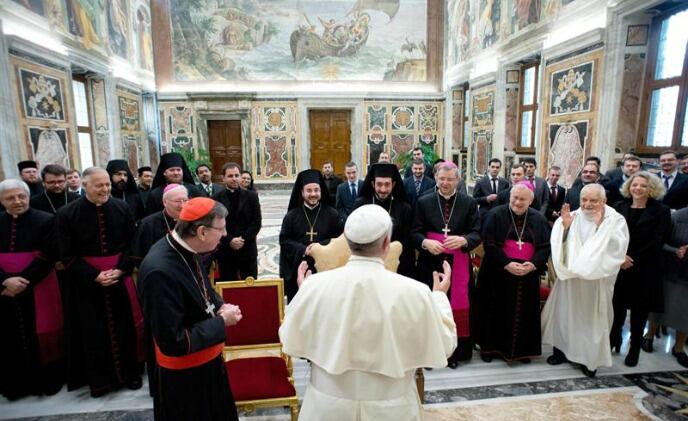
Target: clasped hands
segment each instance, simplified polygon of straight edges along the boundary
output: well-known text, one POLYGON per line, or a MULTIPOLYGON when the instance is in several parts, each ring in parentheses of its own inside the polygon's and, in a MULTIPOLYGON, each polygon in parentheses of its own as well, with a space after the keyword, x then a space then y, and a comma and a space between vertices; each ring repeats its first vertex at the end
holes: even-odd
POLYGON ((531 262, 517 263, 519 262, 511 262, 503 268, 513 275, 518 276, 524 276, 536 269, 535 265, 531 262))
POLYGON ((1 283, 5 288, 0 295, 10 297, 14 297, 25 290, 30 283, 26 278, 18 276, 14 276, 6 279, 1 283))
POLYGON ((237 324, 243 317, 239 306, 228 303, 224 303, 217 312, 217 315, 221 317, 224 321, 225 326, 232 326, 237 324))
POLYGON ((441 242, 436 240, 428 239, 423 240, 423 245, 430 253, 434 255, 439 255, 447 252, 445 250, 453 250, 458 249, 462 247, 468 243, 465 237, 454 235, 450 235, 441 242))
POLYGON ((109 269, 111 270, 101 271, 96 278, 95 281, 105 287, 111 286, 119 282, 119 278, 125 273, 119 269, 109 269))

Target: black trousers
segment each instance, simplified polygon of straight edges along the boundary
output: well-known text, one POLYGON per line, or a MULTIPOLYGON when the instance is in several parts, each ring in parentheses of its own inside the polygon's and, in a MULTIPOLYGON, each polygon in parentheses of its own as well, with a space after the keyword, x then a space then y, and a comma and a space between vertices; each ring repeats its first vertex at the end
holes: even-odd
MULTIPOLYGON (((630 330, 631 336, 630 341, 631 347, 638 348, 641 346, 643 339, 643 334, 649 313, 646 309, 630 308, 630 330)), ((614 314, 614 319, 610 334, 610 340, 612 344, 621 342, 622 329, 626 319, 627 310, 626 306, 615 301, 613 302, 614 314)))

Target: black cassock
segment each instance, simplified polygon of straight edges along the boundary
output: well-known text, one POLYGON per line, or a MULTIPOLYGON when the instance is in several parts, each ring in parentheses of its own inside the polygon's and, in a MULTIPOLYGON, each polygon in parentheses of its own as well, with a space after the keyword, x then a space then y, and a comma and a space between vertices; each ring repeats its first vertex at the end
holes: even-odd
POLYGON ((411 206, 406 202, 392 199, 382 200, 365 197, 359 197, 356 201, 355 208, 368 204, 377 204, 390 213, 392 219, 393 227, 392 236, 391 240, 400 242, 403 248, 400 257, 397 273, 408 277, 415 278, 415 251, 412 240, 410 228, 413 221, 413 218, 411 206))
POLYGON ((518 216, 514 214, 515 228, 510 213, 509 205, 500 205, 489 212, 484 222, 482 233, 485 251, 475 291, 472 318, 475 342, 479 345, 483 354, 498 356, 506 360, 515 360, 541 355, 540 303, 539 288, 541 275, 544 271, 550 254, 550 228, 544 216, 532 208, 528 209, 527 215, 518 216), (532 257, 528 260, 536 266, 536 270, 524 276, 514 276, 503 268, 511 262, 524 263, 525 259, 509 257, 503 248, 509 239, 514 246, 523 227, 524 219, 526 226, 523 232, 522 242, 531 244, 533 248, 532 257))
MULTIPOLYGON (((198 269, 202 267, 199 256, 185 249, 169 235, 155 243, 141 265, 137 285, 145 317, 151 329, 152 335, 161 352, 167 356, 182 357, 225 342, 225 328, 223 319, 215 315, 223 303, 210 284, 205 271, 198 269), (212 315, 208 314, 202 286, 197 281, 203 284, 209 300, 215 307, 212 315), (198 278, 200 272, 202 279, 198 278)), ((156 420, 234 420, 238 419, 223 359, 221 354, 207 363, 186 369, 169 369, 158 366, 154 406, 156 420)))
POLYGON ((138 191, 138 189, 130 191, 121 191, 113 186, 111 193, 111 197, 126 202, 129 207, 134 218, 137 222, 145 216, 145 212, 144 203, 142 198, 138 191))
MULTIPOLYGON (((297 268, 304 259, 304 253, 308 245, 315 242, 322 244, 327 244, 329 240, 340 235, 342 231, 339 222, 338 214, 335 209, 321 202, 316 208, 310 209, 305 206, 298 206, 287 213, 283 220, 279 237, 280 249, 280 277, 284 279, 285 293, 290 301, 298 291, 297 278, 297 268), (315 235, 311 238, 308 234, 311 228, 305 214, 313 225, 313 231, 315 235)), ((309 257, 305 259, 314 274, 315 270, 313 259, 309 257)))
MULTIPOLYGON (((166 184, 150 189, 145 204, 145 213, 149 215, 164 209, 162 198, 166 184)), ((189 198, 200 197, 205 197, 202 191, 193 184, 185 182, 182 184, 187 188, 188 196, 189 198)))
MULTIPOLYGON (((427 238, 427 232, 444 234, 445 222, 448 218, 448 235, 464 236, 468 243, 461 248, 461 253, 468 253, 480 244, 480 220, 477 203, 473 198, 457 192, 447 200, 435 191, 422 196, 416 204, 412 229, 413 242, 419 253, 417 267, 418 280, 432 288, 433 282, 432 271, 443 271, 442 265, 445 260, 453 266, 453 255, 447 254, 433 255, 428 251, 422 248, 422 241, 427 238)), ((472 347, 471 342, 472 332, 467 335, 461 328, 457 328, 459 336, 457 348, 449 359, 454 361, 470 360, 472 353, 472 347)), ((469 258, 467 267, 468 275, 468 299, 471 306, 472 276, 471 262, 469 258)), ((448 296, 452 297, 450 288, 448 296)))
MULTIPOLYGON (((105 287, 94 281, 101 271, 84 259, 90 257, 112 257, 117 268, 130 275, 133 265, 127 251, 135 232, 135 222, 127 204, 120 200, 111 199, 101 206, 97 206, 83 197, 59 210, 57 216, 58 238, 60 256, 69 277, 65 309, 66 317, 68 376, 68 386, 70 390, 88 383, 92 394, 104 393, 137 378, 141 367, 139 360, 143 351, 139 344, 132 314, 132 295, 122 278, 114 285, 105 287)), ((134 298, 134 308, 139 308, 134 298)))
POLYGON ((172 218, 163 210, 147 216, 140 221, 131 248, 131 256, 137 266, 141 263, 153 245, 171 231, 176 226, 176 221, 172 218))
POLYGON ((60 194, 56 194, 45 190, 41 193, 30 198, 30 207, 39 210, 50 213, 54 215, 56 214, 58 210, 67 204, 75 201, 81 198, 81 196, 75 193, 68 192, 66 191, 60 194))
MULTIPOLYGON (((0 213, 0 254, 10 254, 28 252, 39 252, 21 273, 11 273, 0 270, 0 283, 13 276, 22 276, 30 282, 26 289, 14 297, 0 296, 0 335, 2 342, 0 349, 0 393, 9 399, 14 400, 31 394, 56 393, 63 383, 64 379, 61 357, 48 362, 41 362, 36 324, 35 289, 44 279, 53 268, 56 257, 54 230, 54 217, 47 213, 32 209, 16 218, 4 212, 0 213)), ((59 301, 61 297, 57 294, 52 299, 59 301)), ((0 291, 4 290, 5 286, 0 286, 0 291)))

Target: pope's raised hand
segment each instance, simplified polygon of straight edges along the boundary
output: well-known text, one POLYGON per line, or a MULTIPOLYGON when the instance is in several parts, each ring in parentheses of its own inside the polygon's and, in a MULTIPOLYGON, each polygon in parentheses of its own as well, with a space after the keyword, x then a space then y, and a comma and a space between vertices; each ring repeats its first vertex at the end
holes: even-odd
POLYGON ((562 219, 562 223, 565 229, 568 229, 572 223, 575 217, 576 216, 571 214, 570 207, 571 206, 567 203, 566 203, 562 205, 560 217, 562 219))
POLYGON ((437 271, 433 271, 433 291, 437 291, 447 293, 451 285, 451 268, 448 262, 445 260, 443 263, 443 273, 438 273, 437 271))

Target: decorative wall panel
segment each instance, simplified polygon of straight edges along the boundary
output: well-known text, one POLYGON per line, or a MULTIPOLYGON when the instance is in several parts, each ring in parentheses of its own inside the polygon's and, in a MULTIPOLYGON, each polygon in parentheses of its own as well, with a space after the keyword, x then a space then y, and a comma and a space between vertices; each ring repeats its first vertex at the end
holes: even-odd
POLYGON ((253 151, 246 151, 249 156, 254 178, 259 179, 291 179, 297 174, 297 166, 296 166, 298 149, 297 135, 298 131, 297 106, 295 101, 276 102, 258 101, 251 104, 251 145, 255 145, 253 151))

